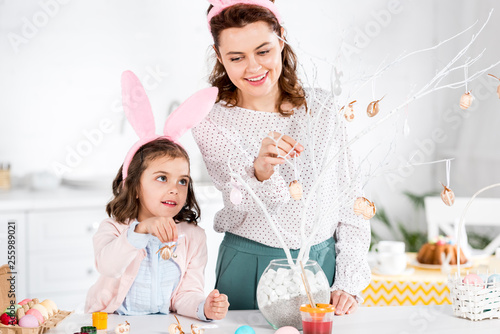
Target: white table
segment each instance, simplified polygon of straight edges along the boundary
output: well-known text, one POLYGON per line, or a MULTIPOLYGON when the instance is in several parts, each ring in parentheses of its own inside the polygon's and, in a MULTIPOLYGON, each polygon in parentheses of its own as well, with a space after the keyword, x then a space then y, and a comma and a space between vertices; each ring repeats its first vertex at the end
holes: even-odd
MULTIPOLYGON (((333 333, 338 334, 360 334, 364 333, 375 334, 379 333, 384 334, 434 333, 447 334, 481 334, 500 333, 500 320, 496 319, 473 322, 469 320, 453 317, 451 305, 440 305, 438 306, 408 306, 386 307, 361 307, 355 314, 335 317, 333 333)), ((108 315, 108 332, 113 333, 116 325, 127 320, 131 325, 131 334, 168 334, 167 329, 170 323, 175 322, 175 318, 171 315, 156 315, 128 317, 115 315, 108 315)), ((224 320, 211 322, 217 324, 219 328, 206 330, 205 334, 232 334, 240 325, 249 325, 253 327, 257 334, 263 334, 275 332, 267 323, 259 311, 230 311, 228 315, 224 320)), ((80 326, 91 325, 91 314, 72 314, 46 334, 71 334, 80 330, 80 326)), ((178 317, 184 330, 189 334, 191 324, 203 323, 194 319, 183 317, 178 317)), ((98 333, 106 333, 106 331, 98 331, 98 333)))

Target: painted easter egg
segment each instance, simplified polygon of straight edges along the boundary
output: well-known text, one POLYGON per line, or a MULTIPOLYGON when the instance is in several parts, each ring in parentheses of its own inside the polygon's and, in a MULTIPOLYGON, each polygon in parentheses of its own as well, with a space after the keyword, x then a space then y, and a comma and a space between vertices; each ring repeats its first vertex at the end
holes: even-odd
POLYGON ((21 327, 30 328, 34 328, 40 326, 36 317, 32 315, 26 315, 20 319, 19 322, 19 326, 21 327))
POLYGON ((235 332, 235 334, 256 334, 255 330, 251 327, 246 325, 238 328, 235 332))
POLYGON ((0 317, 0 322, 4 325, 13 325, 17 324, 17 320, 16 316, 11 316, 11 315, 7 313, 3 313, 0 317))
POLYGON ((374 203, 363 197, 358 197, 355 201, 353 209, 355 214, 358 216, 362 215, 365 220, 368 220, 374 217, 376 213, 376 208, 374 204, 374 203))
POLYGON ((41 306, 42 304, 47 310, 50 317, 58 312, 58 309, 56 305, 53 301, 49 299, 45 299, 45 300, 41 302, 41 306))
POLYGON ((470 106, 473 99, 473 97, 469 91, 461 96, 460 103, 460 108, 464 110, 468 109, 470 106))
POLYGON ((495 285, 500 286, 500 285, 496 283, 500 283, 500 274, 493 274, 489 276, 487 280, 488 286, 488 287, 493 286, 495 285))
POLYGON ((39 311, 42 315, 45 320, 47 320, 49 317, 47 309, 42 305, 40 304, 37 304, 33 305, 32 309, 35 309, 39 311))
POLYGON ((296 180, 295 180, 291 182, 289 186, 289 191, 292 198, 296 200, 300 200, 301 199, 303 194, 303 190, 301 184, 296 180))
POLYGON ((235 205, 239 205, 242 201, 242 194, 240 189, 234 184, 232 184, 232 188, 230 194, 230 201, 235 205))
POLYGON ((466 275, 463 280, 463 283, 471 285, 478 285, 483 284, 483 281, 479 275, 473 273, 469 273, 471 274, 466 275))
POLYGON ((294 327, 289 326, 285 326, 278 329, 275 333, 276 334, 300 334, 300 332, 294 327))
POLYGON ((26 315, 32 315, 36 317, 39 323, 40 324, 44 323, 44 319, 42 315, 38 310, 34 309, 31 309, 26 312, 26 315))
POLYGON ((444 188, 442 192, 441 193, 441 198, 444 203, 448 206, 452 206, 454 204, 455 198, 454 192, 449 188, 443 185, 442 185, 444 188))
POLYGON ((31 299, 25 299, 21 301, 18 303, 18 304, 22 306, 22 305, 26 304, 31 301, 33 300, 31 299))

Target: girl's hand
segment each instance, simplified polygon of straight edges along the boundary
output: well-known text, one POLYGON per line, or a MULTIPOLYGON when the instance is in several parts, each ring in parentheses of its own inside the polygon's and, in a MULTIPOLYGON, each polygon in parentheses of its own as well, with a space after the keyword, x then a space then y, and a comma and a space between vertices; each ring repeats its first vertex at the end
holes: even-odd
MULTIPOLYGON (((282 158, 278 158, 278 154, 285 157, 297 143, 297 145, 294 150, 290 153, 289 157, 301 156, 299 155, 304 149, 303 145, 298 144, 295 140, 285 134, 279 141, 276 148, 276 143, 271 138, 267 137, 263 139, 259 153, 254 163, 255 176, 261 182, 270 178, 274 171, 273 167, 278 164, 283 164, 286 160, 282 158)), ((280 138, 281 134, 277 132, 272 132, 268 135, 276 140, 280 138)))
POLYGON ((169 217, 152 217, 148 218, 136 225, 135 230, 136 233, 149 234, 155 236, 163 243, 177 241, 178 237, 177 231, 177 227, 173 218, 169 217))
POLYGON ((335 314, 338 315, 350 314, 355 312, 358 308, 358 304, 354 296, 349 294, 341 290, 331 291, 331 297, 330 302, 335 308, 335 314))
POLYGON ((227 295, 223 294, 220 294, 218 290, 214 289, 208 296, 205 303, 204 308, 204 312, 206 319, 219 320, 223 319, 226 315, 228 311, 229 304, 227 295))

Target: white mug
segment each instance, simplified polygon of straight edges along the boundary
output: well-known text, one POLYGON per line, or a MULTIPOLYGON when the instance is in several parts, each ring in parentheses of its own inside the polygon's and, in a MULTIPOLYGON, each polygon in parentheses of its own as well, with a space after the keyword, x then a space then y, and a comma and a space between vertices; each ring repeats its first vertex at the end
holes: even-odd
POLYGON ((377 253, 377 267, 378 271, 382 274, 391 275, 397 275, 401 274, 405 271, 407 264, 407 258, 405 253, 381 252, 377 253))
POLYGON ((375 252, 382 253, 387 253, 404 254, 405 252, 405 243, 400 241, 380 241, 380 242, 375 245, 374 245, 373 249, 375 252))

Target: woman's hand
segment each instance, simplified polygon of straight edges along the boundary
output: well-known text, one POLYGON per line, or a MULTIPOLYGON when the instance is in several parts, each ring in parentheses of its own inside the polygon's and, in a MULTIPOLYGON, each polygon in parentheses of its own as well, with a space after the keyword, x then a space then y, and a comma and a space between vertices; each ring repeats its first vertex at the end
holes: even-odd
POLYGON ((177 241, 178 237, 177 231, 177 227, 173 218, 169 217, 152 217, 148 218, 136 225, 135 230, 136 233, 149 234, 155 236, 163 243, 177 241))
POLYGON ((280 156, 285 156, 290 152, 289 158, 290 157, 300 156, 300 154, 305 148, 290 137, 286 135, 281 136, 281 134, 277 132, 272 132, 268 135, 276 140, 277 140, 281 137, 277 145, 271 138, 267 137, 263 139, 259 153, 254 163, 255 176, 261 182, 270 178, 274 171, 273 167, 278 164, 283 164, 286 160, 282 158, 278 158, 278 152, 280 156), (295 149, 292 152, 292 148, 296 145, 295 149))
POLYGON ((331 297, 330 302, 335 308, 335 314, 338 315, 350 314, 356 311, 358 307, 358 303, 353 295, 351 295, 341 290, 331 291, 331 297))
POLYGON ((204 308, 204 312, 206 319, 219 320, 223 319, 226 315, 228 311, 229 304, 227 295, 218 293, 220 292, 215 288, 208 296, 205 303, 204 308))

